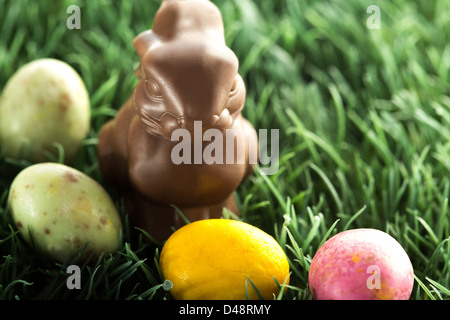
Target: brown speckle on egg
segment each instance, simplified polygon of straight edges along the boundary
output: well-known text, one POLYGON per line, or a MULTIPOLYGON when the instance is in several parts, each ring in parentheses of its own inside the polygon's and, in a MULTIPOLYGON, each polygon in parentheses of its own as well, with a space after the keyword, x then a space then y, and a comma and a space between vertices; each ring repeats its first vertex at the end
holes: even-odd
POLYGON ((66 93, 65 92, 62 96, 58 106, 61 111, 61 112, 65 113, 67 112, 69 108, 71 103, 72 103, 70 96, 66 93))
POLYGON ((107 224, 107 220, 106 217, 102 216, 101 215, 100 222, 102 225, 106 225, 107 224))
POLYGON ((74 182, 78 182, 78 177, 76 175, 69 171, 67 171, 65 175, 66 178, 70 181, 76 183, 74 182))

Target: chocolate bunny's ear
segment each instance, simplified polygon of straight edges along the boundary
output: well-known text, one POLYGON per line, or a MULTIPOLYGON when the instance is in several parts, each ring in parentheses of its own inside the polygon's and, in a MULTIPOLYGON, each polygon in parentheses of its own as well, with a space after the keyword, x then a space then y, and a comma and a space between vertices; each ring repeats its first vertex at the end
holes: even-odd
POLYGON ((145 54, 149 49, 153 43, 157 42, 159 39, 157 35, 152 32, 152 30, 146 30, 138 35, 133 41, 133 45, 140 58, 142 59, 145 54))

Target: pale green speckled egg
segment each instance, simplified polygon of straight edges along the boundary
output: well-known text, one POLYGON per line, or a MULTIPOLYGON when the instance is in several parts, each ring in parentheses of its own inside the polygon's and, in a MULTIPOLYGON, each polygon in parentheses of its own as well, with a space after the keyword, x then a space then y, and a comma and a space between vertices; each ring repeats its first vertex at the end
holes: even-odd
POLYGON ((22 236, 27 243, 32 244, 42 253, 46 254, 62 262, 86 244, 83 258, 92 253, 97 257, 102 253, 108 254, 117 251, 119 245, 122 226, 121 218, 108 193, 94 179, 79 171, 65 165, 53 163, 41 163, 27 167, 18 174, 11 185, 8 201, 13 219, 22 236))
POLYGON ((46 152, 55 155, 59 152, 56 145, 64 146, 65 161, 70 161, 74 156, 90 127, 90 105, 89 96, 83 81, 75 70, 65 62, 55 59, 36 59, 24 65, 9 79, 2 93, 0 104, 0 153, 6 156, 21 159, 25 159, 37 162, 49 161, 46 152))

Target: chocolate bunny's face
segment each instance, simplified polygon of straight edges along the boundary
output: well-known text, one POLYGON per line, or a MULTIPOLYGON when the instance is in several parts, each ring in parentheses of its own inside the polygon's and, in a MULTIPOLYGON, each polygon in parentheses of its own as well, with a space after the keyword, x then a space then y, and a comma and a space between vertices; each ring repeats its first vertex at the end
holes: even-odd
MULTIPOLYGON (((134 45, 141 59, 141 64, 136 73, 139 79, 134 95, 134 102, 141 119, 146 125, 150 133, 170 139, 173 131, 179 128, 187 129, 192 132, 194 127, 194 121, 202 121, 202 129, 216 128, 223 131, 232 126, 234 120, 242 110, 245 100, 245 87, 242 79, 238 73, 238 61, 235 55, 224 43, 223 36, 217 37, 222 31, 222 25, 209 26, 207 18, 191 16, 179 8, 177 12, 171 8, 176 14, 174 18, 182 22, 169 24, 173 30, 164 29, 165 37, 157 34, 157 19, 153 31, 144 32, 135 39, 134 45), (184 20, 191 20, 190 27, 177 31, 184 20), (194 26, 198 22, 198 31, 194 26), (215 37, 210 36, 216 31, 215 37)), ((210 3, 205 0, 199 3, 210 3)))

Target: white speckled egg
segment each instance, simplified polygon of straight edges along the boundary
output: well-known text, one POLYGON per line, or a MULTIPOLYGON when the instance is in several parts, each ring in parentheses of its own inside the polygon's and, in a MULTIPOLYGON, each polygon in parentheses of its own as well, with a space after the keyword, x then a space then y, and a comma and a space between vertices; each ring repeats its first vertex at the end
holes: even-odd
POLYGON ((41 163, 27 167, 18 174, 11 185, 8 201, 12 216, 15 223, 25 241, 35 246, 37 250, 52 257, 61 262, 80 249, 86 244, 84 259, 90 252, 97 256, 115 252, 119 246, 122 223, 118 212, 108 193, 94 180, 82 172, 62 164, 50 163, 41 163))
POLYGON ((65 62, 55 59, 37 59, 23 66, 11 77, 4 88, 0 102, 0 151, 6 156, 38 162, 49 161, 45 153, 57 154, 55 143, 64 146, 65 160, 69 161, 75 154, 90 127, 90 103, 88 93, 82 80, 76 71, 65 62))

